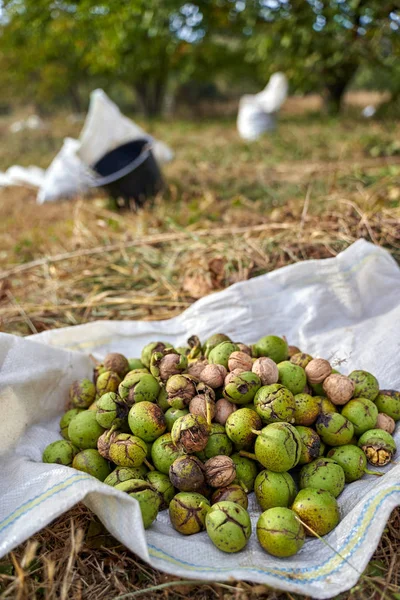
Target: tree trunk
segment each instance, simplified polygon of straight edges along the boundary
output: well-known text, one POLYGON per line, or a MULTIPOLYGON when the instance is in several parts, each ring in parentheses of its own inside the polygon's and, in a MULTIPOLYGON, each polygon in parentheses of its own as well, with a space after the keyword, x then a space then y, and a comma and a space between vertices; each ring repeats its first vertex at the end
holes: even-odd
POLYGON ((135 84, 134 88, 138 98, 142 111, 146 117, 151 118, 158 116, 162 113, 164 99, 166 87, 166 77, 161 76, 156 79, 142 81, 135 84))
POLYGON ((349 63, 340 66, 340 70, 336 72, 330 72, 323 75, 329 83, 326 84, 324 92, 324 104, 326 113, 330 115, 335 115, 339 114, 342 108, 344 92, 358 69, 358 64, 353 63, 349 63))
POLYGON ((73 112, 79 115, 82 111, 82 106, 81 99, 79 93, 79 91, 77 87, 71 86, 69 89, 69 95, 73 112))

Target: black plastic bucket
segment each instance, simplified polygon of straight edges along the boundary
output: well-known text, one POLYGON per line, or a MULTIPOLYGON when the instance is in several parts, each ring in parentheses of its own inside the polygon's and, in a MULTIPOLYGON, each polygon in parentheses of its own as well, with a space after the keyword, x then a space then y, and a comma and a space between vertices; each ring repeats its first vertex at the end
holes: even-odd
POLYGON ((94 182, 94 187, 104 187, 113 198, 121 198, 127 201, 133 201, 140 206, 146 199, 157 194, 163 188, 163 181, 160 169, 151 150, 151 141, 144 139, 138 139, 119 146, 102 157, 92 168, 99 175, 94 182))

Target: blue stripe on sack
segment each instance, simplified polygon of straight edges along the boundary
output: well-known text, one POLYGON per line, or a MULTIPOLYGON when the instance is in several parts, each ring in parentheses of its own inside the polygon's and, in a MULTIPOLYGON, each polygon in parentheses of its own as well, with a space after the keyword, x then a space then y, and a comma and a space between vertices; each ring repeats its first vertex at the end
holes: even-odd
MULTIPOLYGON (((372 518, 367 524, 363 533, 359 538, 357 542, 348 555, 344 557, 339 565, 327 573, 313 578, 309 578, 303 583, 308 583, 320 580, 339 570, 349 559, 355 552, 360 545, 372 523, 372 518)), ((232 568, 222 568, 214 569, 213 567, 203 568, 199 566, 181 559, 177 559, 166 553, 155 546, 148 544, 150 548, 172 559, 178 563, 185 564, 194 568, 200 572, 212 572, 215 570, 228 572, 232 568)), ((272 569, 259 569, 255 567, 248 567, 244 566, 237 569, 263 574, 268 573, 275 577, 289 582, 293 582, 294 577, 287 577, 272 569)), ((280 567, 279 571, 295 574, 301 574, 319 570, 336 557, 331 557, 317 567, 293 568, 288 568, 280 567)), ((347 545, 356 532, 357 528, 364 516, 374 498, 371 498, 364 507, 359 517, 347 537, 342 544, 342 548, 347 545)), ((376 512, 387 498, 389 496, 400 492, 400 485, 395 488, 390 488, 378 504, 373 514, 374 517, 376 512)), ((335 552, 341 553, 340 549, 335 552)))
MULTIPOLYGON (((52 498, 61 492, 78 483, 83 479, 92 480, 92 477, 86 475, 74 474, 63 482, 56 484, 40 495, 34 497, 23 504, 0 523, 0 531, 4 531, 8 527, 20 518, 47 500, 52 498), (3 525, 12 515, 41 497, 44 497, 36 504, 28 508, 5 525, 3 525), (45 497, 51 490, 61 485, 62 488, 45 497)), ((356 544, 342 562, 336 567, 327 573, 313 578, 309 578, 303 583, 308 583, 318 581, 339 570, 342 566, 354 553, 360 545, 372 523, 372 518, 367 524, 363 533, 359 538, 356 544)), ((177 559, 153 545, 148 544, 149 548, 183 565, 187 565, 194 568, 200 572, 211 572, 215 570, 211 567, 206 569, 194 564, 181 559, 177 559)), ((319 570, 335 557, 331 557, 317 567, 293 568, 288 568, 280 567, 279 571, 295 574, 306 573, 319 570)), ((253 567, 240 567, 240 570, 252 571, 262 574, 269 573, 274 577, 289 582, 293 582, 293 576, 287 577, 272 569, 264 570, 253 567)), ((357 529, 374 498, 371 498, 363 508, 355 524, 342 544, 342 548, 347 544, 356 532, 357 529)), ((377 505, 372 516, 373 517, 384 501, 389 496, 400 492, 400 486, 394 486, 386 491, 386 493, 377 505)), ((224 569, 218 568, 219 571, 228 571, 232 569, 228 568, 224 569)), ((335 551, 340 553, 340 550, 335 551)))
POLYGON ((92 480, 92 477, 90 477, 78 474, 74 474, 62 482, 58 483, 51 487, 43 493, 35 496, 26 502, 21 505, 12 513, 7 517, 0 522, 0 533, 6 529, 16 521, 41 504, 45 501, 52 498, 59 493, 81 481, 86 479, 88 480, 92 480), (43 499, 18 515, 8 523, 4 525, 5 522, 9 520, 11 516, 19 511, 25 506, 33 503, 37 499, 41 498, 42 496, 43 499), (45 498, 45 497, 51 490, 61 485, 64 486, 59 490, 45 498), (71 478, 75 480, 67 485, 65 485, 71 478))

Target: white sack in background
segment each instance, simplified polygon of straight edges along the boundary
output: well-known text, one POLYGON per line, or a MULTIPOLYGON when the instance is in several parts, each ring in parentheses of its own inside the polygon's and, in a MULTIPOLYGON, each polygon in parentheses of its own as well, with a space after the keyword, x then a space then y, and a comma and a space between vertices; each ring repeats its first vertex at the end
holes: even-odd
POLYGON ((263 133, 275 129, 276 125, 277 115, 288 94, 288 84, 286 76, 282 73, 275 73, 271 77, 266 87, 259 93, 255 95, 244 95, 240 100, 237 121, 237 127, 240 137, 248 141, 253 141, 258 139, 263 133))
MULTIPOLYGON (((86 474, 66 467, 40 463, 43 450, 49 442, 59 439, 58 424, 70 383, 75 379, 91 375, 90 352, 100 359, 109 351, 121 351, 129 357, 139 356, 144 343, 159 339, 182 345, 190 334, 198 334, 203 341, 212 333, 223 331, 236 340, 250 343, 267 333, 285 334, 291 343, 314 355, 335 361, 344 360, 338 367, 345 374, 356 368, 370 370, 378 377, 382 388, 399 388, 398 343, 400 336, 400 269, 386 251, 361 240, 335 258, 298 263, 257 278, 236 284, 226 290, 201 299, 179 316, 165 322, 103 321, 47 332, 27 338, 0 334, 0 443, 3 451, 16 441, 16 448, 0 459, 0 557, 81 500, 96 513, 112 534, 154 567, 179 576, 217 581, 233 578, 264 583, 272 587, 321 598, 332 597, 354 585, 374 552, 391 511, 400 503, 400 465, 387 465, 385 477, 368 476, 347 486, 339 498, 343 520, 326 538, 339 554, 317 539, 309 539, 297 555, 287 559, 277 559, 262 551, 256 539, 255 527, 259 513, 252 493, 249 506, 254 531, 247 548, 238 554, 224 554, 215 548, 204 532, 188 538, 174 531, 170 525, 167 511, 161 512, 150 529, 144 532, 137 502, 129 496, 102 483, 86 474)), ((400 434, 397 430, 396 439, 400 447, 400 434)))
POLYGON ((35 166, 25 167, 14 165, 5 172, 0 174, 0 187, 19 186, 31 187, 36 188, 41 186, 44 179, 45 170, 35 166))
MULTIPOLYGON (((145 138, 152 142, 152 152, 160 165, 167 163, 173 159, 175 153, 164 143, 155 139, 148 134, 133 121, 122 114, 116 104, 110 100, 103 90, 98 89, 91 92, 89 110, 79 140, 65 138, 63 145, 46 171, 35 167, 24 168, 17 166, 10 167, 5 173, 0 173, 0 187, 6 187, 14 185, 38 188, 37 203, 41 204, 65 199, 86 194, 89 190, 94 180, 89 168, 108 152, 120 145, 139 138, 145 138)), ((32 128, 35 123, 34 118, 30 117, 27 121, 27 127, 32 128)))
POLYGON ((86 165, 93 165, 108 152, 123 144, 136 139, 143 138, 153 142, 153 154, 160 165, 172 160, 174 155, 171 149, 164 143, 154 139, 133 121, 123 115, 116 104, 100 88, 91 93, 89 109, 84 126, 80 135, 80 147, 76 153, 86 165))
POLYGON ((116 104, 110 100, 103 90, 98 89, 91 92, 89 110, 78 141, 68 138, 64 141, 64 145, 47 170, 43 183, 38 193, 37 200, 39 204, 85 194, 89 191, 94 180, 90 172, 89 167, 97 162, 101 157, 121 144, 143 137, 153 142, 153 152, 156 159, 161 165, 173 159, 173 152, 167 145, 162 142, 155 140, 134 122, 123 115, 116 104))
POLYGON ((77 155, 77 151, 80 146, 80 142, 72 138, 65 138, 61 149, 45 172, 44 177, 37 196, 37 203, 42 204, 46 202, 52 202, 73 197, 79 194, 85 194, 89 190, 93 177, 90 173, 86 165, 81 161, 77 155))

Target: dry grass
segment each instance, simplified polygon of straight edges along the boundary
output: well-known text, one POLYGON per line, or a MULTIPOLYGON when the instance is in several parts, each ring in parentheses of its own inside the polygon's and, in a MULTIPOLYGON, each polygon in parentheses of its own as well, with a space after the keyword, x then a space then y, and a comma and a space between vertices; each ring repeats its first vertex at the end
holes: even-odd
MULTIPOLYGON (((176 315, 197 298, 236 282, 297 261, 334 256, 361 236, 388 249, 400 263, 400 161, 396 144, 400 123, 379 123, 347 118, 341 121, 301 117, 283 117, 279 132, 250 146, 238 141, 232 122, 163 122, 150 126, 177 151, 176 161, 164 169, 169 185, 164 195, 137 214, 113 210, 104 196, 38 207, 32 191, 8 190, 0 193, 2 247, 0 251, 0 330, 20 335, 100 319, 163 319, 176 315)), ((181 584, 147 566, 108 535, 81 504, 0 561, 0 598, 55 598, 110 599, 144 590, 143 597, 244 599, 255 598, 293 598, 262 586, 236 582, 227 585, 181 584)), ((355 600, 400 598, 400 564, 396 556, 400 549, 400 512, 395 510, 372 561, 356 588, 341 597, 355 600)), ((79 125, 70 126, 60 117, 51 120, 51 144, 45 141, 47 134, 29 133, 23 142, 8 133, 8 122, 0 122, 5 141, 0 152, 0 169, 18 160, 21 164, 38 163, 45 166, 65 135, 76 135, 79 125)))

